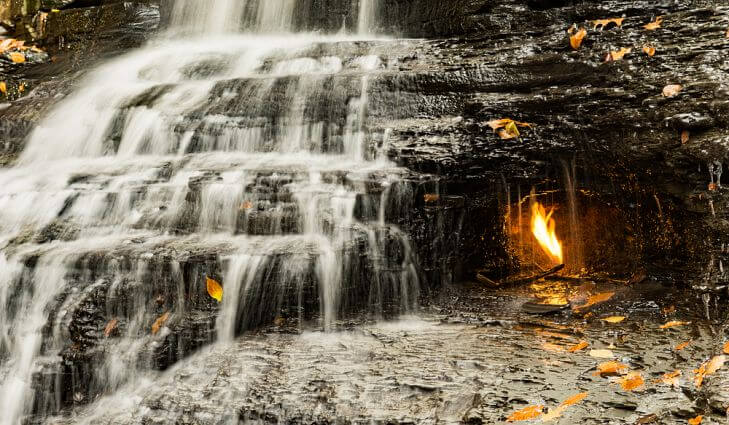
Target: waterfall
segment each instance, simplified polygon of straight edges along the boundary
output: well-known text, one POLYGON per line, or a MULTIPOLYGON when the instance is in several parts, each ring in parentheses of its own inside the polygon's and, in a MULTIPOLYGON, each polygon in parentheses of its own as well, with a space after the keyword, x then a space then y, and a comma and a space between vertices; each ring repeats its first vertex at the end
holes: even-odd
MULTIPOLYGON (((173 5, 170 31, 140 49, 110 61, 90 72, 70 95, 56 105, 31 133, 16 167, 0 170, 0 264, 5 265, 0 288, 1 425, 50 416, 75 403, 85 403, 126 385, 150 381, 153 372, 211 342, 227 343, 254 327, 284 321, 333 331, 343 314, 356 313, 378 317, 415 310, 419 291, 418 272, 406 236, 388 221, 387 209, 394 190, 404 172, 389 161, 368 126, 369 80, 389 66, 378 55, 361 50, 361 35, 292 33, 296 0, 178 0, 173 5), (206 278, 219 279, 225 291, 220 306, 205 291, 206 278), (83 323, 84 329, 70 329, 70 324, 83 323)), ((375 0, 361 1, 359 32, 366 35, 375 29, 375 0)))

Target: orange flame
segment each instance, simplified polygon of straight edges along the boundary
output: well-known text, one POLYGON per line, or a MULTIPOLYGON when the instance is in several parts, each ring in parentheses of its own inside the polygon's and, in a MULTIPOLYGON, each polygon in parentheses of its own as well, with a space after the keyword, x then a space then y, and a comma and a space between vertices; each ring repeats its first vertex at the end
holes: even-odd
POLYGON ((563 263, 563 256, 561 242, 557 239, 555 230, 556 224, 552 216, 553 210, 546 214, 545 209, 539 202, 535 202, 532 206, 531 230, 537 240, 545 253, 554 261, 560 264, 563 263))

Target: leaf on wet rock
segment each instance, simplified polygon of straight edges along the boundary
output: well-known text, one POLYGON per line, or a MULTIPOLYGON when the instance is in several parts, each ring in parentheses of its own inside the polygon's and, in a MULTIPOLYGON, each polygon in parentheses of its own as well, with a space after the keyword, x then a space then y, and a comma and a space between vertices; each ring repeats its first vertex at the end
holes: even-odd
POLYGON ((698 416, 688 420, 688 424, 691 425, 699 425, 701 424, 703 420, 703 416, 702 415, 698 415, 698 416))
POLYGON ((613 51, 609 52, 605 59, 605 62, 610 62, 615 61, 622 60, 625 55, 632 52, 632 48, 621 48, 621 49, 617 51, 613 51))
POLYGON ((660 326, 660 329, 665 329, 686 325, 692 323, 690 322, 681 321, 673 320, 675 321, 670 321, 660 326))
POLYGON ((645 45, 642 49, 643 53, 651 57, 655 55, 656 51, 656 50, 654 47, 645 45))
POLYGON ((546 342, 542 344, 542 349, 553 352, 563 352, 564 348, 563 347, 556 344, 546 342))
POLYGON ((24 54, 20 52, 10 52, 8 56, 13 63, 23 63, 27 60, 24 54))
POLYGON ((608 317, 600 319, 602 320, 609 323, 619 323, 625 320, 627 318, 624 316, 610 316, 608 317))
POLYGON ((541 422, 548 422, 559 418, 562 414, 568 407, 578 403, 588 396, 588 392, 583 392, 570 397, 564 401, 557 407, 549 410, 549 412, 541 416, 541 422))
POLYGON ((584 39, 587 34, 587 30, 582 26, 578 31, 573 25, 568 32, 570 35, 570 43, 571 47, 575 50, 579 49, 584 39))
POLYGON ((507 422, 511 422, 522 421, 530 420, 538 417, 543 414, 544 405, 532 405, 524 408, 513 413, 507 418, 507 422))
POLYGON ((681 142, 682 144, 686 144, 689 140, 690 136, 690 132, 687 130, 683 130, 681 134, 681 142))
POLYGON ((0 82, 0 91, 2 94, 7 95, 7 86, 5 82, 0 82))
POLYGON ((170 314, 168 313, 170 312, 166 312, 158 318, 156 319, 151 328, 151 331, 153 335, 157 334, 168 319, 170 314))
POLYGON ((725 343, 723 347, 723 353, 725 354, 729 354, 729 341, 725 343))
POLYGON ((592 305, 604 302, 610 299, 614 296, 615 292, 605 292, 603 293, 599 293, 592 296, 587 299, 586 303, 575 307, 574 310, 580 310, 592 306, 592 305))
POLYGON ((532 127, 530 123, 519 122, 509 118, 504 118, 500 119, 495 119, 487 122, 487 125, 493 129, 497 133, 501 139, 506 140, 513 139, 519 137, 520 133, 517 127, 532 127))
POLYGON ((714 373, 720 369, 724 365, 726 358, 724 355, 720 355, 714 357, 710 360, 702 364, 699 368, 694 370, 695 375, 694 380, 696 387, 700 388, 702 384, 705 377, 714 373))
POLYGON ((220 302, 222 301, 223 293, 223 289, 221 285, 216 280, 206 277, 206 286, 208 294, 213 298, 220 302))
POLYGON ((251 201, 247 200, 243 202, 242 201, 240 208, 240 210, 249 210, 253 208, 253 204, 251 201))
POLYGON ((675 370, 669 373, 663 374, 659 380, 656 381, 678 388, 680 387, 680 377, 682 373, 680 370, 675 370))
POLYGON ((679 84, 673 84, 671 85, 666 85, 663 89, 661 94, 665 97, 670 98, 674 97, 680 93, 683 88, 683 86, 679 84))
POLYGON ((680 351, 684 349, 690 345, 692 341, 687 341, 676 345, 675 349, 676 351, 680 351))
POLYGON ((592 350, 588 353, 591 357, 602 358, 614 358, 614 355, 612 351, 607 349, 599 349, 597 350, 592 350))
POLYGON ((616 26, 621 27, 623 22, 625 18, 613 18, 609 19, 602 19, 594 20, 592 21, 593 25, 593 29, 597 29, 599 26, 602 31, 605 27, 607 27, 610 23, 614 23, 616 26))
POLYGON ((118 319, 114 318, 115 319, 110 320, 105 327, 104 332, 104 336, 107 338, 111 336, 116 330, 118 326, 118 319))
POLYGON ((425 194, 424 197, 424 202, 427 203, 435 203, 439 201, 440 199, 440 195, 436 194, 425 194))
POLYGON ((658 16, 655 20, 645 25, 644 26, 645 29, 651 31, 660 28, 663 21, 663 17, 662 16, 658 16))
POLYGON ((630 372, 625 376, 620 379, 620 384, 624 391, 633 391, 643 386, 644 384, 644 380, 640 372, 630 372))
POLYGON ((576 352, 580 351, 588 347, 589 345, 590 344, 586 341, 581 341, 575 345, 571 347, 570 347, 568 351, 573 353, 576 352))
POLYGON ((621 374, 628 369, 627 365, 620 363, 616 361, 609 361, 599 364, 597 367, 598 371, 594 373, 594 375, 603 377, 610 376, 616 376, 621 374))

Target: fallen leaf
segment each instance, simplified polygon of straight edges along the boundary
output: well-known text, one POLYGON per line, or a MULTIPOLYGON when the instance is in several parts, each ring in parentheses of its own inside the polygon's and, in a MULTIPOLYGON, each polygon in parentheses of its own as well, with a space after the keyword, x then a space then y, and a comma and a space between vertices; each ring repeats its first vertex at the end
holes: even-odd
POLYGON ((216 280, 206 277, 206 285, 208 294, 219 302, 223 301, 222 300, 223 294, 223 289, 221 285, 216 280))
POLYGON ((583 392, 570 397, 561 403, 557 408, 551 409, 548 413, 541 416, 541 422, 548 422, 553 420, 559 418, 564 411, 570 406, 575 404, 581 401, 588 396, 588 392, 583 392))
POLYGON ((489 121, 487 123, 503 140, 507 140, 512 139, 519 137, 520 133, 517 127, 531 127, 532 124, 515 121, 509 118, 502 118, 489 121))
POLYGON ((594 373, 595 376, 599 376, 603 377, 610 376, 614 376, 622 374, 624 370, 628 369, 627 365, 620 363, 616 361, 609 361, 599 364, 597 367, 598 371, 594 373))
POLYGON ((169 312, 166 312, 158 318, 153 324, 151 328, 152 335, 156 335, 167 320, 169 317, 169 312))
POLYGON ((579 49, 583 41, 583 40, 587 34, 587 30, 583 27, 582 26, 579 30, 570 36, 570 43, 571 47, 575 50, 579 49))
POLYGON ((660 329, 666 329, 674 327, 686 325, 692 323, 690 322, 679 321, 673 320, 675 321, 670 321, 660 326, 660 329))
POLYGON ((690 345, 692 341, 687 341, 677 345, 675 348, 676 351, 680 351, 684 349, 690 345))
POLYGON ((8 55, 9 57, 13 63, 23 63, 27 60, 24 54, 20 52, 12 52, 8 55))
POLYGON ((682 144, 686 144, 689 140, 690 136, 690 132, 687 130, 683 130, 681 134, 681 140, 682 144))
POLYGON ((683 89, 682 85, 678 84, 674 84, 672 85, 668 85, 664 87, 662 93, 664 97, 670 98, 675 96, 679 94, 679 92, 683 89))
POLYGON ((712 182, 713 183, 709 183, 708 188, 709 191, 716 191, 718 189, 718 185, 717 184, 712 182))
POLYGON ((645 45, 642 49, 642 51, 646 54, 651 57, 655 55, 656 51, 656 50, 654 47, 645 45))
POLYGON ((533 405, 520 410, 513 413, 507 418, 507 422, 522 421, 533 419, 538 417, 542 415, 544 406, 542 405, 533 405))
POLYGON ((667 315, 675 312, 676 310, 675 306, 674 305, 670 305, 662 308, 662 312, 667 315))
POLYGON ((622 388, 626 391, 632 391, 644 385, 644 380, 642 376, 639 372, 630 372, 625 376, 620 379, 620 383, 622 388))
POLYGON ((662 375, 660 379, 656 381, 678 388, 681 386, 680 385, 679 378, 682 374, 680 370, 675 370, 675 371, 662 375))
POLYGON ((114 319, 110 320, 105 327, 104 331, 104 335, 106 338, 110 337, 113 332, 117 329, 118 325, 118 319, 114 318, 114 319))
POLYGON ((561 405, 566 406, 574 405, 575 404, 581 401, 588 396, 588 392, 582 392, 570 397, 564 401, 561 405))
POLYGON ((605 60, 607 62, 622 60, 625 55, 632 52, 632 48, 621 48, 621 49, 617 51, 613 51, 609 52, 605 60))
POLYGON ((607 349, 599 349, 597 350, 592 350, 588 353, 591 357, 602 358, 614 358, 614 355, 612 351, 607 349))
POLYGON ((647 30, 656 30, 656 29, 661 27, 661 23, 663 22, 663 18, 662 16, 658 16, 655 20, 643 26, 647 30))
POLYGON ((588 298, 585 304, 579 305, 573 309, 578 310, 586 308, 595 304, 604 302, 608 300, 614 296, 614 292, 606 292, 602 293, 599 293, 588 298))
POLYGON ((571 347, 568 351, 573 353, 576 352, 580 351, 588 347, 589 345, 589 343, 585 341, 580 341, 579 343, 571 347))
POLYGON ((5 95, 7 95, 7 86, 5 82, 0 82, 0 92, 1 92, 5 95))
POLYGON ((725 354, 729 354, 729 341, 725 343, 723 347, 723 353, 725 354))
POLYGON ((25 85, 24 83, 20 83, 18 87, 18 89, 19 93, 23 93, 25 90, 25 85))
POLYGON ((688 424, 691 425, 699 425, 701 424, 703 420, 703 416, 701 415, 699 415, 694 418, 688 420, 688 424))
POLYGON ((614 24, 619 27, 623 25, 622 24, 625 18, 613 18, 609 19, 602 19, 594 20, 592 21, 593 25, 593 29, 597 29, 599 25, 601 30, 603 29, 611 23, 615 23, 614 24))
POLYGON ((253 204, 251 201, 247 200, 243 202, 240 207, 240 210, 250 210, 252 207, 253 209, 253 204))
POLYGON ((600 319, 609 323, 619 323, 625 320, 627 318, 624 316, 612 316, 600 319))
POLYGON ((560 352, 565 351, 563 347, 556 344, 546 342, 542 344, 542 349, 553 352, 560 352))
POLYGON ((697 388, 700 388, 702 384, 705 377, 714 373, 722 367, 726 359, 725 355, 720 355, 714 357, 710 360, 702 364, 699 368, 693 371, 695 374, 694 381, 697 388))
POLYGON ((425 194, 424 197, 424 201, 427 203, 434 203, 439 201, 440 197, 438 194, 425 194))

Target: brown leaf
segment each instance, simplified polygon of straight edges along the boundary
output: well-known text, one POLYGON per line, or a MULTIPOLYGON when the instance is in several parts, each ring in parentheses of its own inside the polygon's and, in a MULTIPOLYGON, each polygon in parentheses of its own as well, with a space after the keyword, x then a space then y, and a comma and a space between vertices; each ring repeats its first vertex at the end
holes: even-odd
POLYGON ((580 351, 588 347, 589 345, 589 343, 585 341, 580 341, 579 343, 571 347, 568 351, 573 353, 576 352, 580 351))
POLYGON ((664 97, 670 98, 675 96, 679 94, 683 88, 682 85, 678 84, 671 84, 673 85, 668 85, 663 88, 662 93, 664 97))
POLYGON ((206 288, 209 295, 213 298, 220 302, 222 301, 223 293, 223 289, 221 285, 216 280, 206 277, 206 288))
POLYGON ((625 376, 620 379, 620 383, 622 388, 626 391, 633 391, 638 388, 644 385, 644 380, 642 376, 639 372, 630 372, 625 376))
POLYGON ((656 29, 661 27, 661 23, 663 22, 663 18, 662 16, 658 16, 655 20, 648 24, 644 25, 645 30, 656 30, 656 29))
POLYGON ((594 373, 595 376, 599 376, 603 377, 610 376, 614 376, 622 374, 628 367, 627 365, 620 363, 616 361, 610 361, 599 364, 597 367, 598 371, 594 373))
POLYGON ((690 136, 690 132, 687 130, 683 130, 681 134, 681 140, 682 144, 686 144, 689 140, 690 136))
POLYGON ((690 322, 679 321, 673 320, 675 321, 670 321, 660 326, 660 329, 666 329, 674 327, 686 325, 692 323, 690 322))
POLYGON ((583 27, 582 26, 579 30, 570 36, 570 43, 571 47, 575 50, 579 49, 583 41, 583 40, 587 34, 587 30, 583 27))
POLYGON ((717 184, 712 182, 713 183, 709 183, 708 188, 709 191, 716 191, 718 189, 718 185, 717 184))
POLYGON ((680 351, 684 349, 690 345, 692 341, 687 341, 677 345, 675 348, 676 351, 680 351))
POLYGON ((152 335, 156 335, 162 327, 169 317, 169 312, 166 312, 158 318, 153 324, 151 328, 152 335))
POLYGON ((578 310, 586 308, 595 304, 604 302, 608 300, 614 296, 615 292, 605 292, 603 293, 599 293, 588 298, 585 304, 574 307, 575 310, 578 310))
POLYGON ((646 54, 651 57, 655 55, 656 51, 657 50, 653 47, 647 45, 642 48, 642 51, 646 54))
POLYGON ((104 332, 104 336, 107 338, 111 336, 111 334, 115 332, 118 326, 118 319, 114 318, 114 319, 110 320, 105 327, 104 332))
POLYGON ((675 306, 674 305, 670 305, 670 306, 663 307, 662 310, 663 314, 667 315, 670 314, 674 313, 676 310, 675 306))
POLYGON ((691 425, 699 425, 701 424, 703 420, 703 416, 701 415, 699 415, 694 418, 688 420, 688 424, 691 425))
POLYGON ((538 417, 542 415, 544 406, 542 405, 532 405, 534 406, 529 406, 513 413, 507 418, 507 422, 523 421, 533 419, 538 417))
POLYGON ((608 26, 610 23, 614 23, 614 24, 619 27, 623 25, 622 24, 625 18, 612 18, 608 19, 602 19, 594 20, 592 21, 593 25, 593 29, 597 29, 598 25, 599 26, 601 30, 608 26))
POLYGON ((627 318, 624 316, 612 316, 600 319, 609 323, 619 323, 625 320, 627 318))
POLYGON ((435 203, 439 201, 440 200, 440 196, 437 194, 426 194, 425 193, 424 198, 425 203, 435 203))

